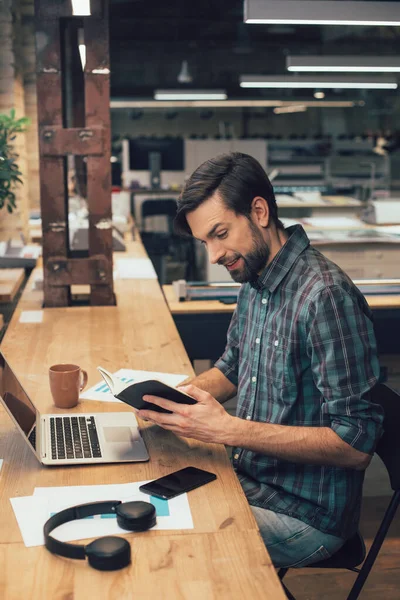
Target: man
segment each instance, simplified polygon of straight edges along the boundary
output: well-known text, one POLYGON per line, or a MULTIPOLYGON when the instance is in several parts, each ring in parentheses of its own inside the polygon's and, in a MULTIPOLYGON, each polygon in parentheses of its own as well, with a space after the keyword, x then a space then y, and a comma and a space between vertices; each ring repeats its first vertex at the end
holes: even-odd
POLYGON ((255 159, 245 154, 231 153, 207 161, 191 175, 179 200, 176 222, 179 231, 189 233, 206 245, 211 262, 225 265, 234 280, 242 284, 228 333, 226 350, 212 369, 194 379, 184 390, 198 401, 196 405, 181 405, 148 395, 143 398, 170 410, 172 414, 143 410, 138 415, 180 435, 204 441, 222 443, 233 447, 233 464, 275 566, 304 566, 331 556, 356 532, 359 519, 363 477, 380 434, 383 416, 380 408, 369 401, 369 391, 378 380, 379 370, 371 314, 364 298, 344 272, 310 245, 306 234, 300 224, 286 229, 278 219, 275 197, 266 173, 255 159), (230 416, 220 404, 237 394, 237 417, 230 416))

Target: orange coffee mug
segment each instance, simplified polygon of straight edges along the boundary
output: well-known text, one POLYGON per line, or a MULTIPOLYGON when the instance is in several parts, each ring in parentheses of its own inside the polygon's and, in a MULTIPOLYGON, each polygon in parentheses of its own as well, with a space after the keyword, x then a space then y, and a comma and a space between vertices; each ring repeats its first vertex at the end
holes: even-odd
POLYGON ((82 391, 86 385, 88 380, 88 376, 86 371, 82 369, 77 365, 71 364, 57 364, 49 367, 49 375, 50 387, 54 403, 57 407, 65 409, 74 407, 78 404, 80 391, 82 391))

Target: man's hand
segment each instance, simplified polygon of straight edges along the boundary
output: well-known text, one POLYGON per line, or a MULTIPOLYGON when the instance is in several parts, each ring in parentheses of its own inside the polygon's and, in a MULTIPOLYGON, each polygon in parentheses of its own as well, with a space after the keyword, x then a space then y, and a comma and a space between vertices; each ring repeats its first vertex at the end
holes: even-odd
POLYGON ((137 411, 138 416, 154 423, 180 436, 191 438, 204 442, 217 443, 226 443, 227 435, 233 419, 212 395, 193 385, 189 385, 178 388, 197 400, 197 404, 189 405, 181 404, 158 397, 147 395, 143 396, 144 401, 153 403, 172 412, 172 414, 162 413, 149 410, 141 410, 137 411))
POLYGON ((204 442, 225 444, 231 446, 237 446, 281 460, 304 464, 316 464, 331 465, 359 470, 364 470, 372 457, 357 450, 345 442, 329 427, 292 426, 258 422, 230 416, 216 399, 210 394, 192 385, 187 385, 180 388, 198 402, 192 405, 179 404, 162 398, 146 395, 142 398, 170 411, 173 414, 161 413, 149 410, 138 410, 137 415, 181 436, 196 439, 204 442))

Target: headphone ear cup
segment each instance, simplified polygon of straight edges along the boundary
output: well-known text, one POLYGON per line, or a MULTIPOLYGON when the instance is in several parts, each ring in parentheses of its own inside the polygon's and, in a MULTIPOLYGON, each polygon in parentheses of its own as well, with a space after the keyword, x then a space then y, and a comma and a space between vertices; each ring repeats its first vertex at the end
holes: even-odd
POLYGON ((152 527, 156 524, 156 512, 155 507, 151 503, 140 501, 132 501, 130 502, 122 503, 115 508, 117 518, 117 522, 120 527, 132 531, 144 531, 152 527))
POLYGON ((121 569, 129 565, 131 561, 131 548, 129 543, 125 538, 114 536, 108 536, 99 538, 85 546, 85 553, 88 558, 89 565, 98 570, 107 571, 111 571, 121 569))

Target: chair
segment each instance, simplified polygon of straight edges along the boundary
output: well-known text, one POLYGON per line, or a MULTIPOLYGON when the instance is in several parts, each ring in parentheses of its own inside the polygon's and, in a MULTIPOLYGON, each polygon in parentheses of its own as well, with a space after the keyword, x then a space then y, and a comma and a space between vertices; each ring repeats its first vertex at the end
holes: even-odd
MULTIPOLYGON (((371 400, 375 403, 381 405, 385 411, 384 426, 384 432, 377 445, 376 452, 382 460, 388 472, 393 493, 389 504, 366 558, 366 553, 363 539, 358 532, 350 539, 330 558, 307 566, 311 568, 334 568, 347 569, 359 573, 346 600, 357 600, 362 589, 372 568, 398 508, 400 501, 400 438, 399 434, 400 412, 400 394, 396 392, 384 384, 377 384, 371 391, 371 400), (356 568, 363 562, 362 568, 356 568)), ((288 599, 295 600, 282 581, 289 568, 284 568, 279 570, 278 574, 288 599)))
POLYGON ((147 199, 142 202, 141 209, 142 230, 146 231, 146 221, 147 217, 160 216, 165 216, 167 220, 168 232, 173 235, 173 223, 177 210, 177 204, 176 200, 168 198, 162 199, 147 199))
POLYGON ((196 279, 196 257, 194 243, 192 238, 184 238, 174 233, 174 224, 173 224, 177 209, 177 202, 173 199, 149 199, 143 201, 141 209, 142 229, 141 235, 142 241, 157 273, 159 281, 161 285, 168 283, 166 272, 166 259, 169 257, 172 262, 183 263, 185 266, 185 280, 196 279), (167 224, 168 232, 164 232, 146 231, 146 218, 164 215, 167 219, 167 224))

